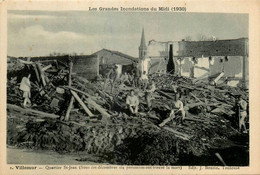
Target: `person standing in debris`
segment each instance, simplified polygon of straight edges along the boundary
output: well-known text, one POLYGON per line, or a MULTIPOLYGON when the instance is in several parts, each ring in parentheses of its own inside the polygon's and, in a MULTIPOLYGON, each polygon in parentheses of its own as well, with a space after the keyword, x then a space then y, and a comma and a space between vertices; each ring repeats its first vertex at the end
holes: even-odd
POLYGON ((140 79, 142 83, 143 89, 144 91, 147 87, 148 83, 148 77, 146 73, 146 71, 144 71, 140 78, 140 79))
POLYGON ((30 90, 31 86, 30 79, 31 74, 29 74, 28 77, 23 77, 21 82, 20 84, 20 88, 23 92, 24 101, 23 106, 26 107, 27 107, 27 103, 30 104, 31 104, 30 98, 31 96, 30 90))
POLYGON ((174 113, 181 112, 182 117, 181 118, 181 122, 183 125, 185 118, 186 114, 184 108, 183 102, 179 99, 179 94, 177 94, 176 99, 177 101, 175 103, 175 108, 178 110, 174 113))
POLYGON ((152 105, 152 93, 156 90, 156 86, 154 81, 152 81, 150 85, 149 84, 148 88, 145 93, 145 97, 147 104, 148 110, 151 111, 152 105))
POLYGON ((247 116, 247 103, 246 101, 242 99, 241 95, 239 95, 238 98, 238 104, 237 102, 238 108, 238 113, 237 115, 239 119, 239 129, 240 133, 242 130, 242 126, 244 130, 244 131, 242 132, 247 133, 247 131, 245 123, 245 119, 247 116))
POLYGON ((133 87, 139 87, 140 83, 140 74, 141 74, 139 69, 137 65, 138 64, 136 64, 133 69, 132 72, 133 77, 134 75, 133 83, 133 87))
POLYGON ((134 76, 132 74, 128 73, 129 81, 131 86, 133 86, 134 82, 134 76))
POLYGON ((128 104, 129 109, 132 114, 137 114, 138 112, 139 100, 137 96, 135 94, 134 90, 131 90, 129 95, 127 96, 126 101, 127 106, 128 104))
POLYGON ((117 77, 117 70, 116 72, 117 67, 115 64, 112 69, 111 68, 107 75, 104 85, 104 91, 106 88, 108 83, 112 84, 111 85, 111 94, 113 91, 114 85, 116 81, 117 77))

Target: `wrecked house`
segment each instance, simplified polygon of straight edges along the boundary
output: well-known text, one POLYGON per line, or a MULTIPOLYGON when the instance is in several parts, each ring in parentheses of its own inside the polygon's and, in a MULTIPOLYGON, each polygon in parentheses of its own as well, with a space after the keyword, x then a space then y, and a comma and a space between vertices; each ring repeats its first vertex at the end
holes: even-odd
POLYGON ((239 83, 246 85, 248 85, 248 38, 241 38, 239 39, 226 40, 206 41, 175 41, 161 42, 153 40, 149 41, 147 49, 147 58, 158 64, 156 65, 163 65, 163 69, 151 69, 150 73, 157 72, 164 72, 166 71, 178 74, 182 76, 190 77, 194 77, 200 79, 210 79, 219 78, 220 80, 227 81, 228 85, 235 86, 239 83))
POLYGON ((45 65, 49 63, 49 64, 56 65, 57 68, 61 68, 65 69, 68 65, 68 64, 71 60, 73 64, 73 72, 78 74, 76 75, 86 78, 90 80, 93 80, 97 78, 99 74, 99 60, 98 56, 92 55, 78 55, 74 56, 68 55, 65 55, 61 56, 51 56, 33 57, 29 58, 25 57, 19 57, 19 60, 23 60, 25 61, 29 60, 32 62, 40 62, 45 64, 45 65))
POLYGON ((123 71, 130 72, 133 67, 133 63, 135 63, 139 60, 138 59, 123 53, 117 51, 113 51, 105 49, 103 49, 101 50, 96 52, 91 55, 95 55, 99 57, 99 63, 100 73, 102 76, 106 75, 106 74, 112 66, 117 65, 117 67, 118 75, 120 75, 123 71))
POLYGON ((27 58, 29 57, 19 57, 19 60, 36 62, 39 61, 42 63, 48 64, 54 64, 54 62, 57 67, 59 66, 59 67, 67 65, 69 61, 72 61, 73 65, 73 72, 77 74, 77 75, 85 78, 89 80, 95 80, 100 75, 105 76, 108 71, 113 67, 111 66, 117 65, 118 76, 119 75, 124 71, 129 72, 133 69, 133 64, 137 62, 138 61, 137 59, 133 57, 117 51, 112 51, 105 49, 99 50, 101 51, 96 52, 91 55, 76 55, 70 56, 72 55, 54 56, 33 57, 27 58))

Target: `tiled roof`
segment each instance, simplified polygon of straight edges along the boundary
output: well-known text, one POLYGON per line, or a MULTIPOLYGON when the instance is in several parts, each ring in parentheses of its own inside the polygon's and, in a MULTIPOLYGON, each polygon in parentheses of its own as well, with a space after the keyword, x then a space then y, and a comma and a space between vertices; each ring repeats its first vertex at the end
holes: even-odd
POLYGON ((112 51, 107 49, 103 49, 101 50, 96 52, 91 55, 96 55, 100 52, 102 51, 106 51, 119 56, 129 59, 136 62, 137 60, 138 62, 138 59, 134 57, 128 55, 117 51, 112 51))

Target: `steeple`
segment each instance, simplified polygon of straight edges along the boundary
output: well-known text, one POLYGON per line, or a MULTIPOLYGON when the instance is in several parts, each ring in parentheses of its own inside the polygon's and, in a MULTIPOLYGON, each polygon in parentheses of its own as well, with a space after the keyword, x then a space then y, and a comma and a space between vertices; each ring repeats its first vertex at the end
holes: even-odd
POLYGON ((147 51, 147 46, 146 45, 144 31, 144 27, 142 31, 141 42, 139 48, 139 59, 144 59, 146 55, 147 51))

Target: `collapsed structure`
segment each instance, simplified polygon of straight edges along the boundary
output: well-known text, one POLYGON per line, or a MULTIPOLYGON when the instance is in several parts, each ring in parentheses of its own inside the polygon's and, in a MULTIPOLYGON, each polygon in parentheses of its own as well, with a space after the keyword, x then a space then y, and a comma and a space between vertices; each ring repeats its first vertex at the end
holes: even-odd
MULTIPOLYGON (((139 54, 139 68, 143 71, 147 70, 150 80, 155 82, 157 88, 153 94, 152 109, 148 111, 144 89, 139 87, 133 87, 120 81, 115 81, 113 93, 109 92, 109 87, 104 89, 105 78, 100 72, 105 75, 110 66, 110 58, 117 57, 113 64, 121 64, 119 74, 127 69, 137 63, 136 59, 116 51, 102 50, 89 56, 66 56, 43 58, 20 59, 10 58, 8 65, 7 100, 7 144, 28 148, 54 150, 62 153, 83 151, 102 157, 99 161, 113 164, 146 165, 244 165, 248 165, 249 161, 248 148, 249 150, 248 135, 237 131, 238 119, 236 113, 236 97, 238 93, 248 102, 248 91, 243 87, 231 87, 225 82, 217 81, 213 84, 201 78, 188 77, 182 76, 177 70, 184 65, 176 63, 178 59, 171 59, 174 54, 159 56, 155 60, 149 51, 152 41, 146 48, 143 30, 139 54), (171 120, 164 122, 168 118, 173 103, 176 99, 176 92, 173 88, 173 84, 182 96, 185 111, 187 115, 183 124, 171 120), (21 78, 31 73, 32 93, 31 101, 33 105, 29 108, 21 108, 22 96, 19 86, 21 78), (134 90, 139 99, 139 111, 138 115, 132 115, 127 108, 126 98, 130 90, 134 90), (242 157, 242 161, 233 163, 233 157, 225 152, 232 152, 232 156, 242 157), (156 60, 165 60, 166 65, 156 60), (160 71, 163 66, 166 71, 160 71)), ((173 52, 174 47, 166 43, 168 49, 164 54, 173 52)), ((88 157, 79 160, 81 161, 88 160, 88 157)))
POLYGON ((147 72, 153 73, 158 72, 163 72, 161 73, 169 72, 183 76, 200 79, 212 79, 219 77, 222 81, 226 80, 226 83, 231 86, 241 85, 248 88, 248 39, 244 38, 229 40, 198 41, 172 41, 162 42, 153 40, 149 41, 148 46, 145 45, 144 31, 143 31, 141 43, 139 49, 139 57, 143 62, 141 67, 147 72))

